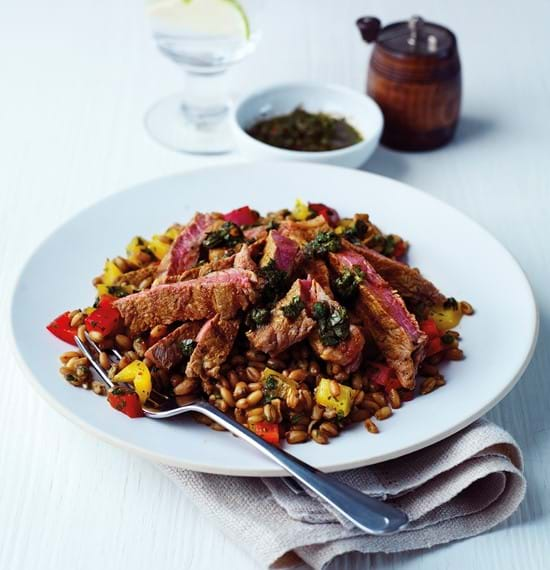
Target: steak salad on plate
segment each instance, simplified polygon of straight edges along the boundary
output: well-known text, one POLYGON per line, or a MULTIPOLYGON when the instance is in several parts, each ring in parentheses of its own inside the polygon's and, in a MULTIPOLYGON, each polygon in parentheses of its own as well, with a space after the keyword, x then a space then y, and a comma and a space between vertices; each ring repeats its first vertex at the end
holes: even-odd
MULTIPOLYGON (((368 433, 378 433, 377 421, 386 419, 403 404, 446 384, 439 363, 464 358, 455 329, 462 315, 474 312, 469 304, 445 295, 416 269, 405 263, 409 244, 397 234, 384 234, 365 213, 342 219, 330 206, 297 201, 292 211, 285 209, 262 216, 247 205, 227 213, 198 213, 185 225, 176 224, 150 239, 135 236, 128 245, 126 255, 107 260, 103 273, 93 280, 97 296, 94 306, 65 312, 47 326, 51 333, 73 345, 75 335, 83 342, 93 341, 101 348, 100 363, 116 386, 109 391, 96 379, 81 352, 75 349, 61 355, 61 374, 71 384, 105 395, 113 407, 132 417, 142 416, 140 405, 148 401, 153 391, 175 396, 181 404, 201 396, 271 443, 300 443, 311 440, 324 445, 351 423, 363 422, 368 433), (109 351, 115 347, 123 358, 115 362, 109 358, 109 351)), ((196 420, 220 428, 201 416, 196 420)))

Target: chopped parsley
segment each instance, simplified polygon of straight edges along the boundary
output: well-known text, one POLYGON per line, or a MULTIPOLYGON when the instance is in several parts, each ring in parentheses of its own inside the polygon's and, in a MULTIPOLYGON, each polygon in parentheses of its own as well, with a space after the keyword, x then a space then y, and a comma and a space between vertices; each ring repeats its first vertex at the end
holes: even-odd
POLYGON ((368 224, 362 220, 358 219, 353 226, 345 229, 342 235, 344 238, 353 243, 359 243, 367 236, 368 230, 368 224))
POLYGON ((264 396, 264 402, 267 403, 271 402, 274 399, 278 397, 279 381, 275 376, 271 375, 264 381, 264 388, 263 386, 264 396))
POLYGON ((230 248, 244 241, 244 236, 242 230, 234 223, 228 221, 223 223, 221 227, 217 230, 207 233, 205 238, 202 243, 203 246, 208 249, 221 248, 223 247, 230 248))
POLYGON ((454 343, 455 337, 447 332, 441 336, 441 340, 443 344, 450 345, 454 343))
POLYGON ((304 253, 306 257, 322 257, 330 252, 334 253, 341 249, 341 242, 339 237, 334 231, 322 231, 317 234, 314 239, 304 245, 304 253))
POLYGON ((316 302, 313 306, 313 318, 317 321, 319 328, 320 339, 323 345, 328 346, 334 346, 350 337, 350 326, 349 317, 346 309, 341 306, 330 306, 328 302, 324 301, 322 302, 316 302))
POLYGON ((395 239, 392 235, 388 235, 385 239, 385 241, 382 252, 384 256, 389 256, 393 255, 395 248, 396 243, 395 239))
POLYGON ((377 234, 369 241, 369 246, 381 253, 387 257, 391 257, 395 255, 396 249, 398 245, 404 243, 398 236, 390 235, 385 236, 381 234, 377 234))
POLYGON ((336 420, 338 424, 342 427, 343 422, 346 416, 342 410, 339 410, 337 413, 336 420))
POLYGON ((260 307, 253 307, 248 313, 245 319, 245 325, 250 329, 255 329, 260 326, 269 322, 270 318, 270 313, 269 309, 260 307))
POLYGON ((354 266, 352 270, 346 269, 333 281, 333 288, 336 295, 340 300, 346 302, 353 299, 357 291, 358 286, 364 278, 364 274, 358 266, 354 266))
POLYGON ((299 296, 294 296, 288 304, 281 307, 281 310, 286 318, 292 321, 296 319, 304 308, 306 307, 299 296))
POLYGON ((189 338, 183 340, 179 342, 179 347, 182 354, 184 358, 190 358, 197 344, 195 340, 189 338))
POLYGON ((109 295, 110 295, 117 298, 121 298, 127 296, 129 293, 128 288, 123 286, 111 285, 113 286, 108 286, 107 290, 109 295))
POLYGON ((271 259, 267 265, 259 269, 259 273, 264 281, 264 286, 262 292, 262 297, 265 303, 272 303, 282 296, 286 289, 288 282, 288 276, 286 272, 279 269, 276 266, 275 260, 271 259))
POLYGON ((458 311, 459 307, 457 300, 453 297, 448 297, 443 304, 444 309, 450 309, 454 311, 458 311))

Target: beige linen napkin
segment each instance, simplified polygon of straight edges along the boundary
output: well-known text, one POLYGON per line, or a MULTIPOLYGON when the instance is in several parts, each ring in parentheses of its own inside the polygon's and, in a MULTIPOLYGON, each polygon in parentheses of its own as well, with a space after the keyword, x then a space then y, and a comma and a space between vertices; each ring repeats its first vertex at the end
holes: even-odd
POLYGON ((429 547, 482 533, 505 519, 514 512, 524 497, 526 485, 522 472, 522 457, 518 446, 508 432, 483 419, 445 440, 425 449, 385 463, 332 475, 372 496, 379 497, 399 506, 408 514, 411 523, 408 529, 391 536, 369 536, 351 526, 325 504, 304 492, 296 495, 280 478, 244 478, 204 474, 167 466, 161 467, 181 489, 227 536, 249 552, 263 568, 292 568, 303 561, 315 569, 322 569, 338 556, 352 551, 390 553, 429 547))

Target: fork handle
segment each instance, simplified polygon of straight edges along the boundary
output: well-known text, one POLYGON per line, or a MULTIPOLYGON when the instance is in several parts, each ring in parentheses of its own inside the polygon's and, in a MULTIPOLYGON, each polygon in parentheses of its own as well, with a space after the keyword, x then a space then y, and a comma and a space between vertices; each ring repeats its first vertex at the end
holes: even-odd
POLYGON ((408 523, 408 517, 404 512, 392 505, 370 497, 363 493, 323 473, 279 448, 270 444, 207 402, 196 402, 185 407, 209 417, 232 433, 248 442, 287 471, 295 478, 320 498, 329 504, 357 527, 370 534, 380 535, 393 533, 405 527, 408 523))

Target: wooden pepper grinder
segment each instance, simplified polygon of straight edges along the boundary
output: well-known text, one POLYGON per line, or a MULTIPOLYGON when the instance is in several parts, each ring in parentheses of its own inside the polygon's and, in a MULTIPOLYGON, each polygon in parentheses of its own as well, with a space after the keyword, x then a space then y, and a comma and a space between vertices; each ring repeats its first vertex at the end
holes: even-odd
POLYGON ((453 136, 458 122, 461 97, 461 67, 455 35, 448 28, 425 21, 416 16, 407 21, 391 24, 381 29, 380 19, 369 17, 360 18, 356 23, 366 43, 376 42, 370 61, 367 82, 367 92, 381 107, 386 121, 381 141, 388 147, 403 150, 425 150, 437 148, 447 143, 453 136))

